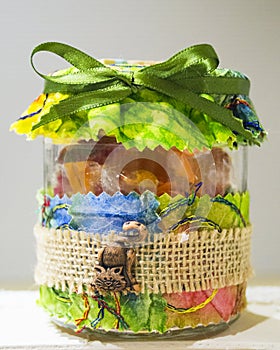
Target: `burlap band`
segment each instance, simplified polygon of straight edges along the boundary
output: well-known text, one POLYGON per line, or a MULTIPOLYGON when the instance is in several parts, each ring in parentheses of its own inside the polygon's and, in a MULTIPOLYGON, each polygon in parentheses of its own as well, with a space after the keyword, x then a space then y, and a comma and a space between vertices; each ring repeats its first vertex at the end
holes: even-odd
MULTIPOLYGON (((250 255, 251 227, 244 228, 234 228, 220 232, 207 230, 191 232, 188 239, 184 241, 181 234, 156 234, 153 242, 144 246, 135 247, 136 255, 136 262, 134 270, 134 274, 142 292, 146 290, 152 293, 168 293, 186 291, 196 291, 222 287, 239 284, 247 280, 251 274, 250 255)), ((83 232, 65 230, 47 229, 36 225, 35 232, 37 243, 37 265, 35 273, 36 283, 63 290, 69 289, 81 293, 83 289, 89 287, 95 278, 96 273, 94 267, 97 260, 98 252, 103 246, 98 239, 87 233, 83 232)))

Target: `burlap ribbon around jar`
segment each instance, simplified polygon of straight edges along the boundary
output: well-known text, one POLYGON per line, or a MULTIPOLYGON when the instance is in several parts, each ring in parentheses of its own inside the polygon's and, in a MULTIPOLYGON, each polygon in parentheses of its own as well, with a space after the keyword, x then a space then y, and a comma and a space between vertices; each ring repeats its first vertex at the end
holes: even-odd
MULTIPOLYGON (((225 229, 220 232, 216 230, 206 230, 190 232, 187 237, 180 234, 170 233, 166 234, 162 233, 154 235, 153 241, 134 248, 136 257, 133 272, 136 280, 140 287, 139 292, 166 293, 196 291, 221 288, 245 282, 252 273, 250 262, 250 247, 252 228, 250 227, 225 229)), ((101 242, 100 235, 95 235, 84 232, 65 229, 48 229, 38 225, 34 228, 37 244, 37 264, 35 274, 36 283, 59 289, 63 291, 67 290, 80 293, 91 287, 97 273, 95 268, 99 253, 106 243, 101 242)))

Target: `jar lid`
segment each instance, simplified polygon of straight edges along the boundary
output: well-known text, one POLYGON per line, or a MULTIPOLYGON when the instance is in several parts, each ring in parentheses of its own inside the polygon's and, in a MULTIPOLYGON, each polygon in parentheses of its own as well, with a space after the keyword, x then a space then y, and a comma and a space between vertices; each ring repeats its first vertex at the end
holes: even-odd
POLYGON ((72 143, 81 140, 98 140, 102 135, 114 136, 118 142, 124 143, 126 148, 135 147, 142 151, 145 147, 153 149, 160 145, 167 150, 174 146, 180 150, 186 149, 191 152, 195 150, 210 149, 217 145, 235 148, 240 144, 244 145, 259 144, 264 140, 266 133, 259 121, 249 95, 249 79, 241 73, 231 70, 218 68, 218 58, 213 48, 205 44, 193 46, 179 52, 165 62, 145 61, 128 61, 117 59, 104 59, 103 63, 68 45, 57 43, 43 43, 33 50, 31 60, 33 68, 45 81, 44 93, 37 98, 10 128, 20 134, 26 134, 28 139, 33 139, 40 135, 52 139, 54 143, 72 143), (40 51, 52 52, 62 57, 74 66, 50 75, 45 75, 37 71, 33 63, 33 56, 40 51))

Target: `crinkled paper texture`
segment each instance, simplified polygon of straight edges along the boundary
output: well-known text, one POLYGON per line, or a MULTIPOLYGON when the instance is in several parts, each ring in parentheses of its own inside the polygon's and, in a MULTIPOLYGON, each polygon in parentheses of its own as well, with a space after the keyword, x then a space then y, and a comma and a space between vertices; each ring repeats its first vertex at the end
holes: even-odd
MULTIPOLYGON (((42 94, 34 101, 23 115, 10 128, 20 134, 26 134, 29 139, 33 139, 40 135, 52 139, 54 143, 70 143, 83 139, 87 140, 92 139, 97 141, 101 132, 109 136, 113 136, 127 148, 135 147, 142 151, 145 147, 153 149, 160 145, 167 150, 174 146, 180 150, 186 149, 191 152, 207 148, 211 148, 215 145, 226 145, 233 148, 239 143, 244 144, 244 139, 225 126, 206 115, 193 109, 174 99, 149 89, 144 88, 120 102, 79 112, 54 121, 33 130, 32 127, 38 123, 43 115, 49 112, 51 106, 69 97, 60 93, 51 93, 47 95, 42 94)), ((209 95, 203 94, 201 96, 224 107, 232 110, 235 116, 243 121, 244 128, 250 131, 256 140, 261 142, 266 133, 260 124, 252 103, 248 96, 238 95, 209 95)), ((212 75, 225 76, 243 76, 242 74, 228 70, 216 70, 212 75)))
POLYGON ((91 193, 85 195, 81 194, 77 194, 73 195, 71 208, 69 209, 69 213, 72 217, 70 224, 70 228, 82 230, 88 232, 100 233, 105 234, 113 231, 118 233, 122 231, 123 224, 128 221, 137 221, 147 226, 148 230, 151 232, 158 232, 157 225, 159 218, 156 212, 159 204, 154 195, 151 192, 147 191, 140 195, 135 192, 132 192, 127 195, 124 195, 118 192, 111 196, 104 192, 98 196, 91 193))
POLYGON ((101 195, 97 196, 92 193, 84 194, 78 193, 69 198, 65 195, 61 198, 58 196, 53 197, 45 196, 44 204, 42 206, 42 226, 49 228, 60 228, 67 227, 71 229, 88 232, 103 234, 107 235, 111 232, 120 233, 125 222, 130 221, 137 221, 146 225, 152 238, 153 233, 162 231, 167 231, 175 224, 188 218, 198 218, 198 224, 203 228, 207 227, 207 220, 212 222, 221 229, 228 229, 232 227, 244 227, 250 223, 249 216, 249 192, 231 194, 229 193, 223 197, 219 195, 213 198, 206 194, 201 197, 192 194, 187 197, 180 195, 172 198, 167 194, 158 197, 149 191, 145 191, 142 195, 132 192, 127 195, 118 192, 111 196, 104 192, 101 195))
MULTIPOLYGON (((166 302, 160 295, 147 293, 137 295, 133 293, 120 296, 121 314, 131 330, 135 332, 143 330, 164 332, 166 329, 166 319, 167 317, 165 312, 166 302)), ((40 298, 39 303, 53 316, 64 319, 66 321, 75 324, 75 320, 83 317, 84 311, 84 300, 80 294, 63 292, 46 286, 40 286, 40 298), (64 303, 63 298, 70 300, 70 302, 64 303), (61 297, 59 301, 58 295, 61 297)), ((90 308, 88 318, 83 321, 79 326, 80 329, 84 326, 91 328, 91 322, 97 318, 100 310, 97 302, 90 297, 88 297, 90 308)), ((103 329, 107 330, 114 329, 116 324, 116 317, 109 312, 105 310, 104 316, 98 326, 102 326, 103 329)), ((108 294, 103 300, 112 308, 116 308, 114 297, 108 294)), ((124 330, 120 325, 120 330, 124 330)))

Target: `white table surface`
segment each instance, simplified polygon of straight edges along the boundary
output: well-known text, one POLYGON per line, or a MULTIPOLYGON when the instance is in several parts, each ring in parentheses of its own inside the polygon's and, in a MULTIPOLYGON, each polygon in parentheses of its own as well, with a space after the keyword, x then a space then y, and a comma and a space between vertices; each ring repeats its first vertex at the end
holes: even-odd
POLYGON ((28 349, 35 350, 39 349, 48 350, 52 349, 59 350, 98 350, 145 349, 145 350, 162 348, 175 350, 178 349, 243 349, 263 349, 267 350, 272 349, 280 350, 280 286, 249 286, 247 290, 248 305, 247 309, 238 320, 231 325, 227 330, 217 335, 207 339, 187 341, 183 340, 177 341, 147 341, 143 342, 135 341, 131 342, 117 341, 103 342, 95 340, 88 340, 62 331, 51 322, 47 314, 35 304, 38 296, 38 292, 34 291, 0 291, 0 349, 28 349))

